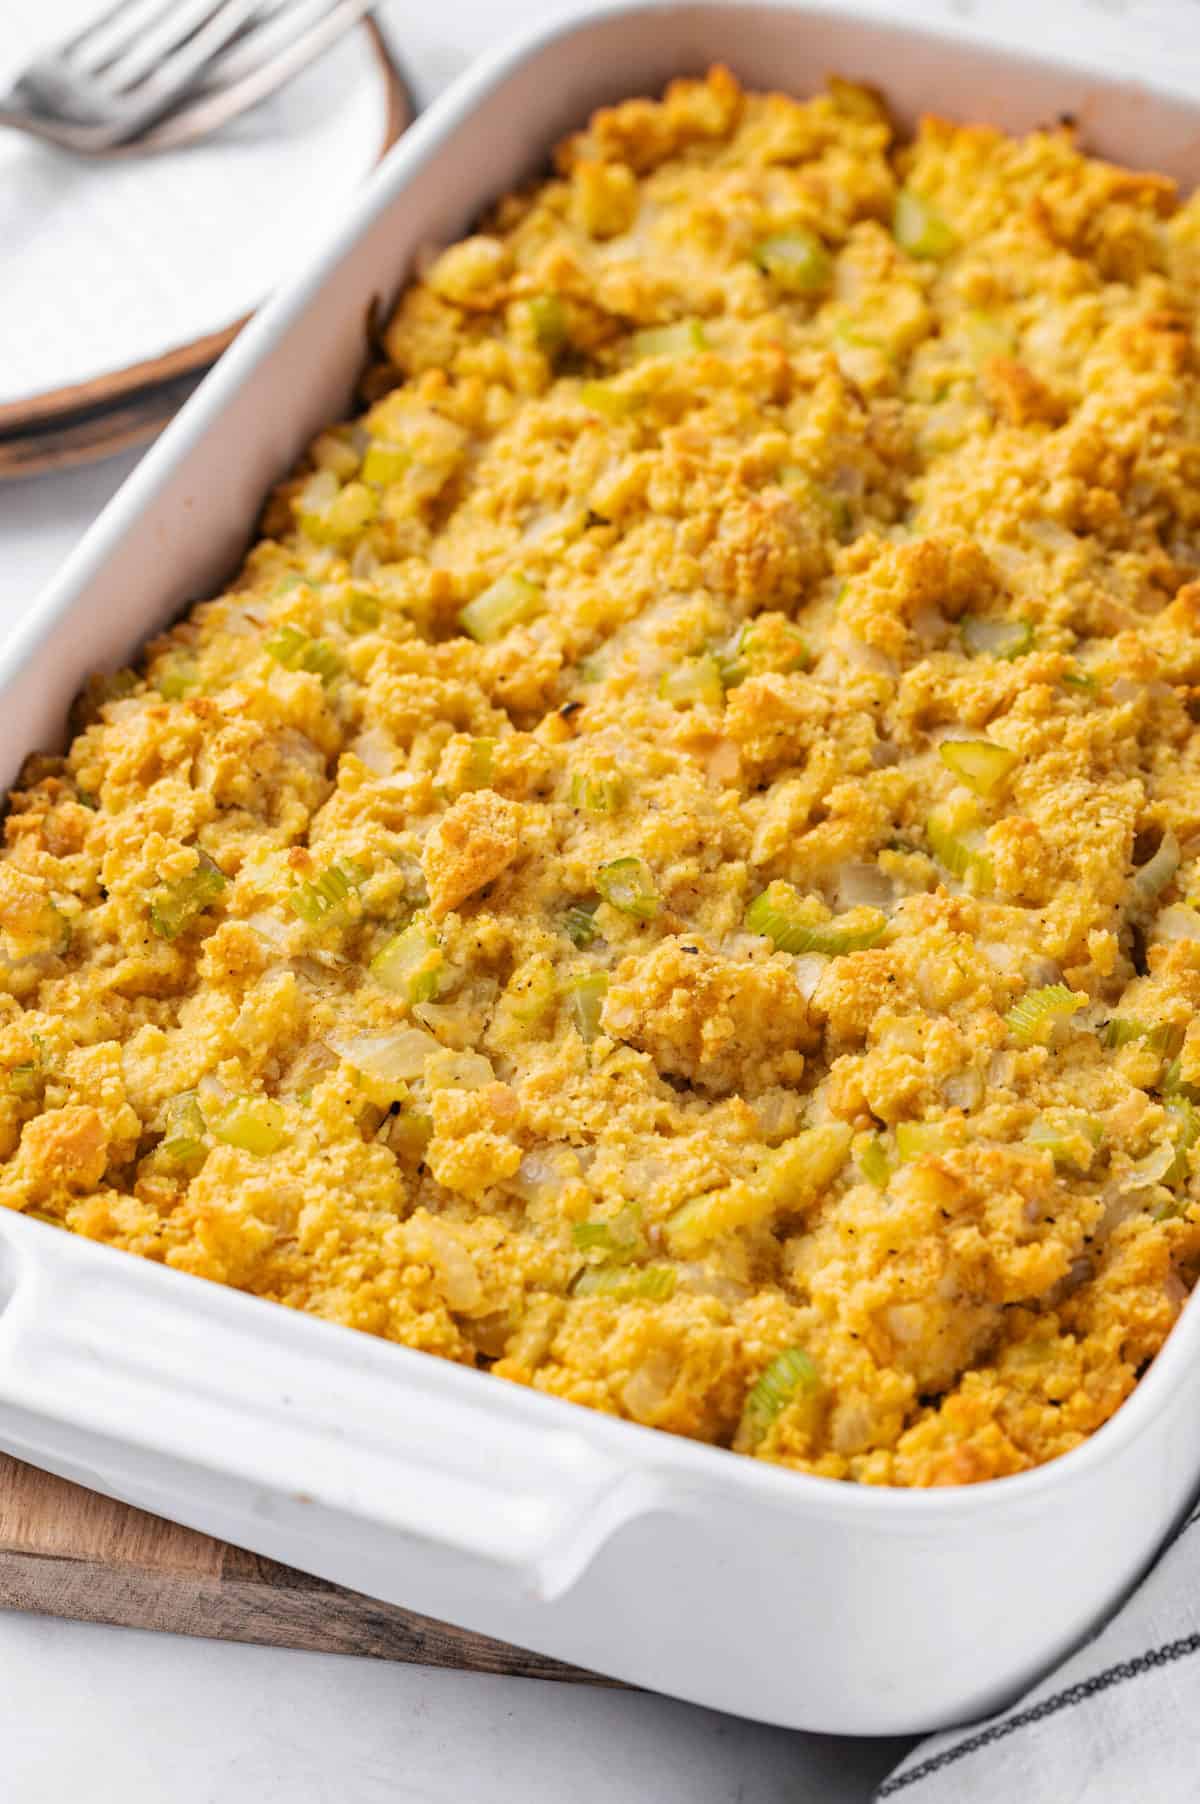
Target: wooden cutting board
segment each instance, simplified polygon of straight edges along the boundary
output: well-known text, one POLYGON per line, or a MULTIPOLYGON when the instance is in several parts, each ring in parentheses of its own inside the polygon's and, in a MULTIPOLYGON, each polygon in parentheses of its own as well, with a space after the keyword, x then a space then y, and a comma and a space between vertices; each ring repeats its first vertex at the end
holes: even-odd
POLYGON ((320 1652, 333 1652, 506 1675, 603 1684, 614 1683, 584 1671, 357 1594, 88 1491, 0 1454, 0 1606, 81 1620, 320 1652))

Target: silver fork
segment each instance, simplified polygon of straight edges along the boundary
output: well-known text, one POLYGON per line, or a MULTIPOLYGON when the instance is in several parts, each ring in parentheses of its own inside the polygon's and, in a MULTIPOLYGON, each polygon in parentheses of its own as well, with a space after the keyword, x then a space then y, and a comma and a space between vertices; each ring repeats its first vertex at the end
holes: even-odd
POLYGON ((258 102, 297 73, 368 12, 374 0, 165 0, 120 0, 73 37, 35 59, 0 100, 0 125, 23 130, 62 148, 93 156, 180 146, 209 132, 258 102))

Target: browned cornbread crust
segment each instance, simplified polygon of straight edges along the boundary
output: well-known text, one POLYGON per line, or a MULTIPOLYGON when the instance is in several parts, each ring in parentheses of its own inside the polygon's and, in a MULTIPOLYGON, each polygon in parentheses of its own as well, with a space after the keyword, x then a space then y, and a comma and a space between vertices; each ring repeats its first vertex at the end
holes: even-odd
POLYGON ((809 102, 746 93, 720 71, 602 113, 559 150, 555 178, 501 202, 482 232, 443 252, 399 300, 361 422, 326 432, 275 498, 237 582, 152 645, 140 672, 97 688, 66 758, 34 760, 12 802, 0 875, 0 1202, 149 1258, 614 1413, 821 1475, 906 1486, 971 1481, 1019 1471, 1074 1446, 1111 1415, 1165 1339, 1196 1273, 1200 959, 1200 389, 1197 376, 1200 209, 1163 180, 1088 160, 1065 131, 1020 138, 930 119, 900 147, 877 100, 844 82, 809 102))

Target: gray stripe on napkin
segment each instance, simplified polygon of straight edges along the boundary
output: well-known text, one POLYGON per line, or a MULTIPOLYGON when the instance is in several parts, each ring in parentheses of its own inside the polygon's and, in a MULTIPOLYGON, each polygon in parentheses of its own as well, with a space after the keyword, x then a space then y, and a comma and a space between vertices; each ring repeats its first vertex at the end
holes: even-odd
POLYGON ((1013 1708, 973 1727, 925 1738, 877 1790, 878 1803, 900 1796, 909 1804, 1089 1804, 1128 1804, 1135 1798, 1152 1796, 1157 1804, 1194 1804, 1200 1796, 1200 1687, 1190 1656, 1200 1653, 1200 1536, 1188 1533, 1200 1520, 1198 1508, 1115 1618, 1013 1708))

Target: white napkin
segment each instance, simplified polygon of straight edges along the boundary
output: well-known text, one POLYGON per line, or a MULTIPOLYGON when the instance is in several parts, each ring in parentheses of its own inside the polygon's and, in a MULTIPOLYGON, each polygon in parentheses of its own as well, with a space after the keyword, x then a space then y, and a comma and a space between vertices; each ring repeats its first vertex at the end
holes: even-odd
POLYGON ((876 1791, 879 1804, 1104 1804, 1131 1804, 1143 1799, 1159 1804, 1195 1804, 1200 1795, 1200 1549, 1200 1509, 1195 1509, 1132 1597, 1097 1635, 1009 1709, 969 1727, 929 1737, 918 1744, 876 1791))

